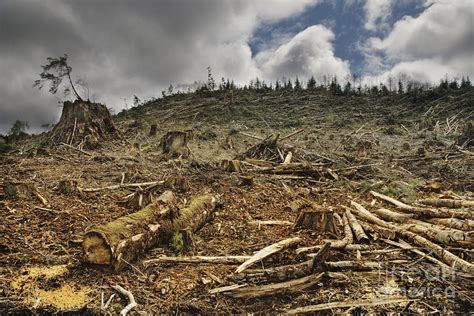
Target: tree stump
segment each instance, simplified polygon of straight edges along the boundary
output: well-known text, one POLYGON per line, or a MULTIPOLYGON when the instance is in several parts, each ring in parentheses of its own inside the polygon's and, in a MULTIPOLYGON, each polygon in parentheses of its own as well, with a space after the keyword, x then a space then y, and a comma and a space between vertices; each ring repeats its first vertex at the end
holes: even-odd
POLYGON ((221 166, 224 171, 231 172, 241 173, 242 172, 241 163, 239 160, 222 160, 221 162, 221 166))
POLYGON ((193 135, 192 131, 188 130, 189 131, 172 131, 168 132, 161 138, 160 145, 163 154, 165 159, 180 158, 189 158, 190 152, 187 142, 192 139, 193 135))
POLYGON ((304 228, 305 229, 310 229, 323 232, 327 232, 331 233, 336 234, 336 230, 334 218, 334 215, 332 211, 318 210, 302 210, 298 216, 295 222, 294 227, 296 229, 304 228))
POLYGON ((78 190, 77 188, 78 184, 77 181, 71 180, 63 180, 59 182, 57 188, 59 192, 63 194, 68 195, 77 191, 78 190))
POLYGON ((86 149, 92 149, 100 147, 102 142, 117 139, 121 139, 121 134, 115 126, 109 111, 106 106, 102 104, 76 100, 75 102, 66 101, 63 106, 62 113, 60 120, 52 130, 50 139, 53 144, 64 143, 75 146, 79 146, 86 149))
POLYGON ((35 195, 36 189, 33 184, 22 182, 12 181, 10 182, 6 182, 3 186, 3 188, 4 194, 7 199, 14 200, 30 199, 34 197, 35 195))
POLYGON ((153 137, 156 136, 157 132, 157 124, 152 124, 150 128, 149 135, 149 137, 153 137))
POLYGON ((190 182, 188 178, 187 177, 179 176, 171 176, 165 179, 164 187, 167 189, 179 192, 187 192, 190 188, 190 182))
POLYGON ((153 202, 153 193, 149 191, 144 191, 140 190, 132 194, 129 198, 124 201, 123 202, 128 209, 135 210, 140 210, 147 206, 153 202))

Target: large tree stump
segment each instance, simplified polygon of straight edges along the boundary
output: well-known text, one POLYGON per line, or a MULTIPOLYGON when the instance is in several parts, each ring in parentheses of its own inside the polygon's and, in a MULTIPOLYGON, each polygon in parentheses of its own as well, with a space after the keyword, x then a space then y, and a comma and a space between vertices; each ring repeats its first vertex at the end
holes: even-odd
POLYGON ((3 188, 4 194, 7 199, 13 200, 17 200, 30 199, 34 197, 36 192, 36 188, 33 184, 24 182, 16 181, 12 181, 4 183, 3 188))
POLYGON ((157 198, 157 202, 149 205, 140 211, 117 219, 107 224, 96 226, 86 232, 83 241, 84 262, 112 266, 116 272, 123 268, 127 263, 132 261, 147 250, 159 244, 167 243, 172 238, 173 234, 187 228, 194 232, 201 228, 212 216, 216 203, 216 198, 209 195, 202 195, 192 200, 188 206, 177 211, 174 205, 175 198, 171 191, 167 191, 157 198))
POLYGON ((160 145, 163 154, 166 159, 179 158, 189 158, 190 152, 187 142, 192 139, 193 135, 192 131, 188 130, 189 131, 172 131, 168 132, 161 138, 160 145))
POLYGON ((295 221, 294 228, 297 229, 301 228, 314 230, 324 232, 336 233, 334 218, 334 214, 332 211, 320 210, 302 210, 295 221))
POLYGON ((60 120, 53 129, 51 133, 51 142, 56 144, 59 143, 64 143, 75 146, 79 146, 88 149, 92 149, 100 147, 101 142, 121 138, 121 134, 115 126, 109 111, 106 106, 102 104, 76 100, 73 102, 68 101, 64 102, 62 113, 60 120))

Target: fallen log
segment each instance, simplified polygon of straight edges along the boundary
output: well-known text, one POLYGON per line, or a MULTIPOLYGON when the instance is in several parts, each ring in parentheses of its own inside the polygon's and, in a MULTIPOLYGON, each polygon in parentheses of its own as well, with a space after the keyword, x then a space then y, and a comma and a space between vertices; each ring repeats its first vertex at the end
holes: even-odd
POLYGON ((177 210, 174 205, 175 199, 171 191, 165 191, 157 200, 140 211, 117 219, 107 224, 96 226, 86 232, 83 241, 84 262, 113 266, 115 271, 119 271, 126 264, 133 260, 148 249, 158 244, 168 242, 174 234, 185 228, 189 228, 194 232, 201 228, 212 216, 216 203, 216 198, 209 195, 199 196, 192 200, 188 206, 177 210))
POLYGON ((360 217, 372 223, 396 231, 400 235, 412 241, 419 246, 429 250, 443 262, 450 266, 459 267, 459 269, 467 273, 474 274, 474 265, 455 255, 447 250, 423 237, 392 224, 389 223, 379 218, 354 201, 350 204, 354 207, 353 211, 360 217))
POLYGON ((268 220, 264 221, 262 220, 259 220, 255 221, 251 221, 250 224, 259 226, 259 227, 263 225, 276 226, 293 226, 294 224, 293 222, 280 220, 268 220))
POLYGON ((281 251, 299 243, 302 239, 299 237, 294 237, 292 238, 286 239, 266 247, 262 249, 256 253, 249 259, 243 263, 236 269, 235 273, 241 273, 250 266, 257 262, 262 260, 267 257, 277 252, 281 251))
POLYGON ((145 265, 151 265, 163 263, 184 264, 238 264, 242 263, 251 258, 251 256, 196 256, 182 257, 184 256, 176 257, 166 256, 162 256, 157 258, 148 260, 141 262, 145 265))
MULTIPOLYGON (((335 248, 333 248, 332 245, 333 245, 330 240, 326 240, 324 241, 329 242, 331 243, 331 249, 343 250, 348 251, 366 250, 370 249, 370 246, 365 244, 349 244, 341 248, 342 247, 337 247, 337 243, 335 248)), ((315 245, 317 246, 304 247, 298 248, 296 251, 297 254, 301 254, 307 252, 315 250, 319 250, 324 245, 315 245)), ((315 255, 313 254, 308 254, 311 255, 315 255)), ((334 241, 337 242, 338 240, 334 241)))
POLYGON ((416 201, 421 204, 437 207, 458 208, 466 207, 473 208, 474 206, 474 201, 463 200, 443 199, 425 199, 421 200, 416 201))
MULTIPOLYGON (((381 269, 385 267, 390 264, 405 264, 410 261, 404 260, 380 261, 362 261, 351 260, 347 261, 326 262, 327 269, 345 269, 356 270, 363 269, 361 270, 370 269, 381 269)), ((311 254, 307 255, 310 256, 311 254)))
POLYGON ((379 298, 363 300, 359 300, 345 301, 326 303, 315 305, 311 305, 297 308, 285 311, 286 314, 305 314, 320 311, 339 308, 364 307, 371 307, 390 304, 404 304, 409 302, 416 301, 414 299, 410 299, 403 297, 390 297, 388 298, 379 298))
POLYGON ((449 228, 454 228, 460 230, 466 231, 470 231, 474 230, 474 220, 465 219, 465 220, 453 218, 433 218, 431 219, 427 219, 426 221, 433 224, 437 225, 441 225, 445 226, 449 228))
POLYGON ((149 181, 151 182, 136 183, 124 184, 120 184, 102 187, 92 188, 77 188, 82 192, 96 192, 106 190, 113 190, 123 188, 138 188, 146 186, 154 186, 162 184, 164 184, 164 181, 149 181))
POLYGON ((472 212, 464 211, 459 211, 448 209, 436 209, 419 207, 408 205, 402 202, 395 199, 382 194, 378 193, 374 191, 369 191, 373 196, 395 205, 399 210, 405 211, 412 212, 418 215, 430 217, 434 217, 451 218, 451 217, 465 219, 474 219, 474 215, 472 212))
POLYGON ((369 239, 361 225, 359 223, 355 216, 351 213, 349 209, 346 209, 345 215, 352 230, 358 242, 367 244, 369 243, 369 239))
POLYGON ((457 244, 463 246, 474 246, 472 238, 462 231, 454 229, 446 228, 414 219, 406 217, 406 214, 402 214, 385 209, 374 209, 373 212, 383 219, 404 224, 409 224, 405 227, 414 233, 421 234, 432 240, 448 245, 453 244, 457 244))
POLYGON ((269 282, 280 282, 305 276, 318 272, 321 272, 326 269, 325 262, 329 254, 330 247, 330 243, 325 243, 311 259, 300 263, 289 265, 275 267, 262 270, 253 270, 240 275, 236 275, 235 279, 238 281, 243 281, 256 283, 269 282))
POLYGON ((300 292, 313 286, 319 283, 324 275, 324 273, 314 274, 301 278, 283 282, 264 285, 260 286, 244 287, 225 292, 226 293, 235 298, 254 298, 285 293, 293 293, 300 292))

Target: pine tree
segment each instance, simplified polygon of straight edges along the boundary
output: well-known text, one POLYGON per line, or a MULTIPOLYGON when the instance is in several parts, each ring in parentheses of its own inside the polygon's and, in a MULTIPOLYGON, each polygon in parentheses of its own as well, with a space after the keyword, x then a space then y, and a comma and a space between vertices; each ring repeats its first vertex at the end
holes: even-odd
POLYGON ((315 76, 310 76, 312 77, 308 80, 307 85, 307 89, 310 90, 314 90, 316 87, 316 81, 314 77, 315 76))
POLYGON ((216 84, 215 86, 215 81, 212 75, 211 67, 209 66, 207 67, 208 75, 208 79, 207 86, 208 90, 213 91, 214 91, 216 84))
POLYGON ((351 88, 352 88, 350 83, 348 80, 344 88, 343 94, 346 95, 346 96, 351 94, 351 88))
POLYGON ((403 94, 404 92, 403 84, 401 80, 399 78, 398 85, 398 94, 403 94))
POLYGON ((301 90, 301 84, 298 77, 296 77, 295 83, 294 90, 301 90))

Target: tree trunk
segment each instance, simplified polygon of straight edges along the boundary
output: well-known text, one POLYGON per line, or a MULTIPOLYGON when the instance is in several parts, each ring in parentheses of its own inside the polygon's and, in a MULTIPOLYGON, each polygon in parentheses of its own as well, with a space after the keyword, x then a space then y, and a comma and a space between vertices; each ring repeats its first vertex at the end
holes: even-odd
POLYGON ((175 198, 171 191, 166 191, 158 198, 156 203, 150 205, 140 211, 117 219, 105 225, 97 226, 86 232, 83 242, 84 260, 89 263, 109 265, 117 272, 128 262, 132 261, 147 250, 159 244, 168 242, 176 231, 187 228, 194 232, 200 229, 211 217, 216 205, 216 199, 209 195, 203 195, 193 199, 189 205, 176 212, 174 205, 175 198))
POLYGON ((55 144, 62 143, 89 149, 99 148, 101 143, 108 140, 121 139, 121 134, 115 126, 109 111, 105 105, 77 100, 73 102, 68 101, 64 102, 61 118, 52 131, 50 141, 55 144))

